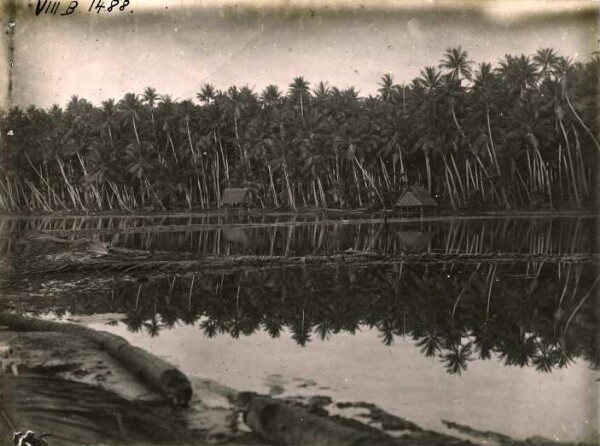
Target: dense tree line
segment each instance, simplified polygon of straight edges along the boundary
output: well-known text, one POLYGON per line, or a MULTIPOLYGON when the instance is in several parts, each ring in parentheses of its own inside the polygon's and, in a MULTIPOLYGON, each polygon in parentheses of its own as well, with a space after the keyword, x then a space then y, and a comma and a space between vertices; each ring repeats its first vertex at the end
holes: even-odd
POLYGON ((598 54, 586 62, 574 62, 549 48, 539 50, 533 55, 507 55, 494 67, 486 62, 476 66, 461 47, 448 49, 437 66, 426 66, 412 82, 398 86, 389 74, 382 76, 377 96, 361 97, 354 88, 339 89, 322 82, 312 85, 301 77, 295 78, 286 92, 271 84, 258 94, 249 87, 231 87, 223 91, 205 83, 197 95, 198 104, 190 100, 177 101, 148 87, 142 94, 127 93, 120 101, 110 99, 97 106, 74 95, 64 110, 56 104, 47 110, 13 108, 1 116, 2 174, 0 181, 0 209, 64 210, 203 209, 218 207, 224 187, 249 186, 256 206, 295 209, 306 206, 350 208, 389 207, 408 185, 418 183, 426 187, 442 204, 454 208, 489 208, 587 206, 592 202, 598 153, 598 54))

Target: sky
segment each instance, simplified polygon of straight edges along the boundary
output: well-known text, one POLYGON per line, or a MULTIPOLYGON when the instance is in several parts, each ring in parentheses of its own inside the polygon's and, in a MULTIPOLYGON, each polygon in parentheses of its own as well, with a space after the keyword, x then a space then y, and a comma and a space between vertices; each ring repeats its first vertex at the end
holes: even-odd
MULTIPOLYGON (((272 82, 285 91, 295 76, 302 76, 314 86, 321 80, 340 88, 354 86, 362 95, 375 94, 382 74, 391 73, 397 83, 411 82, 425 65, 437 66, 446 48, 461 45, 475 62, 495 62, 505 54, 530 53, 541 47, 551 47, 576 60, 585 60, 597 47, 598 16, 596 2, 562 0, 493 0, 488 2, 404 1, 328 1, 307 0, 298 2, 246 0, 130 0, 124 11, 95 13, 86 11, 91 0, 82 0, 73 14, 66 16, 43 14, 35 15, 36 0, 16 0, 18 4, 14 31, 13 104, 25 107, 32 104, 44 108, 56 103, 64 106, 72 95, 83 97, 97 104, 110 97, 119 99, 127 92, 141 93, 148 85, 177 99, 194 98, 203 83, 212 83, 218 88, 248 85, 259 91, 272 82)), ((7 70, 5 57, 0 70, 7 70)))

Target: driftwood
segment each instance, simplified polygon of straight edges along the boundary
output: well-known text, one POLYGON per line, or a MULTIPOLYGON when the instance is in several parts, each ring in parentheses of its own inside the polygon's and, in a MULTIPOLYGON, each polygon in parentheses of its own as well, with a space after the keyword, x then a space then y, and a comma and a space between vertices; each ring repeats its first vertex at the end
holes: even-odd
POLYGON ((281 445, 308 446, 339 446, 394 445, 384 435, 376 436, 339 424, 328 418, 311 414, 305 409, 287 403, 251 393, 242 393, 239 398, 244 411, 244 421, 256 434, 274 444, 281 445))
POLYGON ((121 362, 130 370, 142 379, 146 383, 162 393, 175 405, 186 405, 190 400, 192 393, 192 387, 186 376, 174 366, 140 348, 133 346, 122 337, 105 332, 93 330, 83 326, 71 323, 60 323, 30 318, 8 313, 0 313, 0 325, 6 326, 15 331, 57 331, 71 334, 75 336, 85 337, 95 343, 121 362))
MULTIPOLYGON (((347 419, 337 416, 332 417, 316 415, 304 407, 250 392, 243 392, 238 395, 238 404, 244 415, 244 421, 256 434, 273 444, 282 445, 307 446, 317 445, 330 446, 472 446, 471 442, 458 438, 423 429, 407 420, 396 418, 396 422, 402 420, 402 434, 398 436, 392 436, 373 427, 351 419, 347 419)), ((376 406, 362 403, 370 408, 376 408, 376 406)))

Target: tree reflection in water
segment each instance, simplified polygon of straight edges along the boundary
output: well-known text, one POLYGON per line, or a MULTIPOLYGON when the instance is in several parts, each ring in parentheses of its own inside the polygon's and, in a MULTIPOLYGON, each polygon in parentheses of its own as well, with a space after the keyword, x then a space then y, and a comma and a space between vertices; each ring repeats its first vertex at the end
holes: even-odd
POLYGON ((388 268, 339 265, 330 268, 284 267, 212 274, 173 275, 148 278, 145 283, 125 278, 114 279, 109 290, 102 298, 79 291, 68 298, 63 310, 84 313, 122 312, 127 315, 123 321, 132 332, 144 331, 151 336, 158 336, 161 330, 172 328, 178 323, 197 324, 205 337, 227 334, 235 338, 263 330, 273 339, 288 331, 299 345, 304 346, 314 338, 325 340, 340 332, 354 333, 362 328, 376 329, 383 344, 392 345, 397 338, 412 338, 425 356, 439 358, 449 373, 461 374, 472 360, 487 360, 496 357, 507 366, 531 366, 543 373, 565 367, 581 356, 597 369, 599 354, 595 338, 598 312, 590 296, 598 291, 598 267, 593 264, 566 264, 547 263, 540 268, 527 264, 454 264, 396 264, 388 268), (526 274, 535 269, 536 277, 526 274))
MULTIPOLYGON (((329 221, 261 221, 228 238, 222 235, 221 220, 189 220, 186 231, 168 232, 169 226, 186 220, 85 220, 68 223, 62 220, 0 220, 0 231, 31 230, 72 230, 99 231, 99 238, 113 241, 117 247, 166 253, 170 256, 238 255, 275 256, 331 255, 345 250, 355 254, 372 253, 388 256, 386 264, 371 265, 368 258, 351 264, 334 260, 320 265, 268 266, 172 274, 147 271, 147 276, 94 274, 81 276, 26 277, 18 292, 21 300, 52 283, 56 299, 37 300, 46 312, 52 300, 55 311, 88 314, 114 312, 125 313, 124 322, 131 331, 155 335, 178 324, 197 324, 206 338, 226 334, 236 338, 263 330, 273 339, 287 332, 302 347, 314 339, 325 340, 340 332, 354 333, 361 329, 376 329, 383 344, 390 346, 400 337, 412 339, 425 356, 438 358, 450 373, 464 373, 470 361, 496 358, 508 366, 533 367, 543 373, 564 367, 581 357, 596 369, 600 366, 596 332, 598 313, 594 298, 598 292, 599 270, 594 258, 595 218, 461 220, 432 223, 391 224, 383 230, 381 221, 370 221, 351 224, 329 221), (430 256, 429 264, 403 260, 404 253, 420 251, 430 256), (461 261, 461 255, 488 254, 487 260, 461 261), (569 259, 571 253, 590 257, 590 261, 569 259), (111 228, 128 229, 121 233, 110 235, 111 228)), ((0 242, 2 256, 21 254, 6 240, 0 242)))

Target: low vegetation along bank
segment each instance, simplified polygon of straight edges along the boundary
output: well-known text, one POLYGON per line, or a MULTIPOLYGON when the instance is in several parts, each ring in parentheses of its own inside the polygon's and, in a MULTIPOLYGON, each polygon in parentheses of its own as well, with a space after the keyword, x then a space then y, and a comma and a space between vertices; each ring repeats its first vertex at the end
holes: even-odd
POLYGON ((361 97, 353 87, 342 90, 323 83, 311 84, 301 77, 295 78, 286 92, 271 84, 259 93, 247 87, 218 90, 206 83, 196 96, 199 105, 191 100, 177 101, 148 87, 141 95, 129 92, 120 100, 105 100, 99 107, 74 95, 64 110, 58 104, 46 110, 31 106, 25 110, 14 108, 0 115, 3 172, 0 176, 0 211, 68 211, 206 209, 218 207, 224 187, 249 187, 254 207, 295 209, 310 206, 345 209, 390 206, 409 184, 422 184, 444 207, 476 209, 529 207, 582 208, 591 205, 595 179, 594 170, 598 155, 598 101, 596 92, 600 60, 596 54, 586 62, 575 62, 551 49, 541 49, 532 55, 507 55, 494 66, 485 62, 476 66, 461 47, 448 49, 436 66, 426 66, 412 82, 398 86, 390 75, 382 76, 377 96, 361 97))

